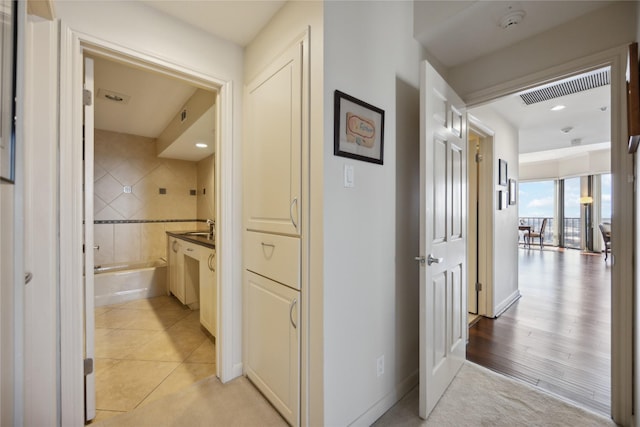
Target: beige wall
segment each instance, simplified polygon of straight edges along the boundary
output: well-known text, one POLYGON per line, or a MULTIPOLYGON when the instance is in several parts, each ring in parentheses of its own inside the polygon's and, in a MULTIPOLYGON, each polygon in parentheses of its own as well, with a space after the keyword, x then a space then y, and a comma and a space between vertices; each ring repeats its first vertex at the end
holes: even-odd
POLYGON ((197 219, 215 219, 215 155, 210 156, 197 162, 197 219))
POLYGON ((101 248, 95 252, 95 265, 148 260, 166 256, 166 231, 191 230, 204 226, 193 220, 211 218, 213 191, 209 191, 213 177, 213 155, 198 163, 189 161, 168 159, 156 157, 156 139, 101 130, 95 130, 94 184, 94 213, 96 221, 129 220, 153 220, 154 222, 95 224, 94 229, 94 242, 101 248), (123 186, 131 186, 132 193, 124 193, 123 186), (159 188, 166 188, 166 194, 159 194, 159 188), (200 196, 190 194, 190 190, 195 190, 200 196), (206 195, 202 195, 202 188, 207 188, 206 195), (187 220, 180 222, 166 221, 187 220))

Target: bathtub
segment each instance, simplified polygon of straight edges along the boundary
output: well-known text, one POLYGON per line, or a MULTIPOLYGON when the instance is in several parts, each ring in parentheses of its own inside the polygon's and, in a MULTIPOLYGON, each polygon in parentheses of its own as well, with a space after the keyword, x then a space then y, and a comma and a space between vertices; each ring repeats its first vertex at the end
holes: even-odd
POLYGON ((167 294, 166 270, 167 264, 164 258, 152 261, 128 264, 115 264, 96 266, 94 273, 94 299, 96 307, 163 295, 167 294))

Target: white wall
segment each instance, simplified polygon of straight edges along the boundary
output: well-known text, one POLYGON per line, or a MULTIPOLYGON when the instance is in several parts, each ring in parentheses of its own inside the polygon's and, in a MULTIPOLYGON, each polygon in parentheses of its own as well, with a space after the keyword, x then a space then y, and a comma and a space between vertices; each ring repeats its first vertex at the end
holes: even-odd
POLYGON ((550 180, 569 177, 610 173, 611 169, 611 150, 597 150, 583 153, 575 156, 554 160, 535 162, 520 163, 519 168, 519 181, 550 180))
POLYGON ((518 150, 518 131, 489 106, 472 108, 469 112, 494 132, 493 143, 493 172, 494 204, 493 237, 494 246, 493 259, 493 281, 492 294, 487 297, 493 307, 487 307, 489 316, 494 316, 501 313, 518 295, 518 228, 518 205, 511 205, 506 209, 498 210, 497 191, 508 191, 508 186, 498 186, 498 159, 507 160, 508 172, 508 177, 519 180, 518 150))
POLYGON ((463 99, 467 99, 470 94, 543 71, 558 65, 615 47, 627 44, 635 39, 636 33, 635 19, 637 2, 631 1, 621 1, 580 17, 568 23, 550 30, 509 47, 461 65, 449 69, 448 76, 449 82, 463 99))
POLYGON ((418 250, 417 240, 419 211, 417 200, 418 196, 419 98, 419 64, 425 53, 412 36, 412 2, 386 2, 364 1, 360 2, 325 2, 324 127, 324 372, 325 425, 369 425, 400 397, 406 386, 417 383, 418 357, 418 266, 413 259, 418 250), (333 156, 333 98, 336 89, 385 110, 384 166, 333 156), (355 188, 343 188, 343 168, 345 164, 354 165, 355 188), (376 374, 376 360, 383 355, 385 359, 385 373, 379 378, 376 374))

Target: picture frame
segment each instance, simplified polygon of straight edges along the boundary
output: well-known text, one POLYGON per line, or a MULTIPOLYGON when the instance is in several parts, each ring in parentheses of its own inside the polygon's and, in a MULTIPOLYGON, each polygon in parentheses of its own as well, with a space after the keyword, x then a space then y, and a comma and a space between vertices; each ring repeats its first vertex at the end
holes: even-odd
POLYGON ((634 42, 628 46, 628 63, 629 73, 627 77, 627 112, 628 138, 628 153, 632 154, 636 152, 640 141, 640 76, 638 58, 638 43, 634 42))
POLYGON ((503 210, 507 208, 508 206, 508 198, 507 191, 505 190, 498 190, 497 193, 498 210, 503 210))
POLYGON ((17 42, 17 0, 0 0, 0 129, 0 182, 15 183, 15 153, 16 149, 15 126, 16 66, 17 42))
POLYGON ((499 159, 499 169, 498 184, 504 186, 506 186, 508 182, 507 173, 508 172, 507 167, 507 163, 504 159, 499 159))
POLYGON ((383 165, 384 149, 384 121, 385 111, 340 91, 335 89, 334 96, 334 155, 383 165))
POLYGON ((516 205, 516 200, 517 184, 515 179, 510 179, 508 180, 509 184, 509 204, 512 205, 516 205))

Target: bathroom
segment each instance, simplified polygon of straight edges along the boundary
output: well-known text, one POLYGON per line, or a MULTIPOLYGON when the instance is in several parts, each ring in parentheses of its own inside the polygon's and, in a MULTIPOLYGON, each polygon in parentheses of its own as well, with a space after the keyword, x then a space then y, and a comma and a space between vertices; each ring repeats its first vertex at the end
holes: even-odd
MULTIPOLYGON (((94 57, 94 171, 93 175, 95 327, 96 419, 101 420, 130 410, 216 373, 215 329, 202 327, 200 318, 201 304, 185 305, 169 292, 168 253, 168 232, 203 230, 211 233, 208 246, 215 253, 215 197, 216 93, 199 88, 180 80, 99 57, 94 57)), ((215 261, 207 266, 215 272, 215 261)))

